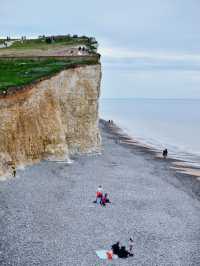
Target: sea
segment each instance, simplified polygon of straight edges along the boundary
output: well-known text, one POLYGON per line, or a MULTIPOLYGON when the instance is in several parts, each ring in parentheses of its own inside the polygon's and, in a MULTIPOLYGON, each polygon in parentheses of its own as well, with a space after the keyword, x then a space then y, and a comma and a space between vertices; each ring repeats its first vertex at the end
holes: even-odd
POLYGON ((190 166, 200 168, 200 99, 101 99, 100 104, 100 118, 107 120, 112 120, 127 134, 142 145, 147 145, 157 152, 161 152, 165 148, 167 148, 171 158, 177 159, 187 163, 190 166))

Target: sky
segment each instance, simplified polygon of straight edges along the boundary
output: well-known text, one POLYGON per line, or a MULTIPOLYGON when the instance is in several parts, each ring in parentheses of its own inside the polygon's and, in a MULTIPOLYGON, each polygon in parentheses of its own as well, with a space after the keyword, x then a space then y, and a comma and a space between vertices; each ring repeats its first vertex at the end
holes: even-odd
POLYGON ((102 55, 101 59, 102 65, 102 87, 101 98, 200 98, 200 0, 126 0, 122 1, 112 0, 90 0, 78 1, 59 0, 55 1, 49 0, 0 0, 0 36, 19 36, 23 35, 32 36, 37 36, 43 34, 73 34, 95 36, 99 43, 99 51, 102 55))

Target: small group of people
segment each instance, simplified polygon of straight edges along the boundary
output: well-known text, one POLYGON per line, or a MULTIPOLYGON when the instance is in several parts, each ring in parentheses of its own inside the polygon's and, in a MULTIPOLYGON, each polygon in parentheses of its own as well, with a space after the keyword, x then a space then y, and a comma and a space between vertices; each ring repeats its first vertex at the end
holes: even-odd
POLYGON ((108 194, 107 193, 103 193, 103 189, 101 185, 100 184, 96 192, 96 201, 95 199, 94 203, 100 204, 100 205, 105 207, 107 203, 110 203, 110 201, 108 197, 108 194))
POLYGON ((120 246, 120 242, 118 242, 112 245, 111 250, 110 256, 111 258, 113 253, 113 255, 117 255, 120 258, 126 258, 131 257, 135 254, 132 253, 133 249, 133 240, 131 237, 129 240, 129 249, 127 250, 125 246, 120 246))
POLYGON ((113 120, 108 120, 109 125, 110 124, 114 124, 113 120))

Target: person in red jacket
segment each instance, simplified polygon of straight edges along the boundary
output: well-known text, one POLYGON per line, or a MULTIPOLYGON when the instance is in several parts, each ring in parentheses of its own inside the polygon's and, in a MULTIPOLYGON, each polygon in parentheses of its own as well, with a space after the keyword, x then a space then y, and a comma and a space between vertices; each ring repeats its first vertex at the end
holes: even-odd
POLYGON ((97 190, 96 195, 96 203, 100 204, 102 200, 103 194, 103 190, 101 185, 100 185, 97 190))

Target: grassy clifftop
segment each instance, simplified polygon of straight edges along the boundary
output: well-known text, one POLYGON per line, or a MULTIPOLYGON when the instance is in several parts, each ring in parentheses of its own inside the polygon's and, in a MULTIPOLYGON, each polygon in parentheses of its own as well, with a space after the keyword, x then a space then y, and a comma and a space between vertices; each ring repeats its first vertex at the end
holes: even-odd
POLYGON ((99 56, 96 52, 97 46, 97 41, 93 38, 73 36, 54 36, 46 37, 42 36, 41 38, 26 40, 27 39, 15 40, 1 40, 1 43, 5 43, 5 47, 0 49, 0 93, 4 91, 4 93, 11 87, 20 87, 31 83, 43 77, 50 76, 64 69, 80 65, 84 65, 97 64, 99 61, 99 56))
POLYGON ((70 58, 51 58, 29 59, 20 59, 20 58, 9 60, 11 59, 0 59, 0 91, 6 91, 8 88, 13 87, 23 86, 39 79, 46 76, 50 76, 62 70, 73 67, 79 65, 89 65, 98 63, 98 56, 92 56, 90 57, 86 57, 82 58, 78 57, 70 58))
POLYGON ((72 50, 80 46, 84 46, 84 53, 88 53, 90 54, 95 53, 98 45, 97 41, 92 37, 85 37, 87 36, 78 37, 77 35, 71 36, 67 35, 65 36, 42 36, 36 39, 24 39, 26 38, 18 39, 0 39, 0 43, 5 45, 3 49, 0 49, 0 56, 13 56, 13 52, 15 56, 26 55, 26 54, 34 56, 40 55, 40 52, 44 53, 48 51, 52 55, 59 51, 64 54, 69 53, 73 53, 77 51, 72 50))
POLYGON ((10 47, 10 49, 14 48, 21 49, 29 49, 33 48, 40 49, 47 49, 58 46, 58 47, 62 45, 73 45, 71 46, 80 45, 86 45, 92 52, 92 46, 94 42, 95 41, 91 38, 85 37, 79 37, 61 36, 62 37, 57 36, 54 36, 50 37, 43 37, 36 39, 31 39, 27 40, 19 41, 14 42, 10 47))

